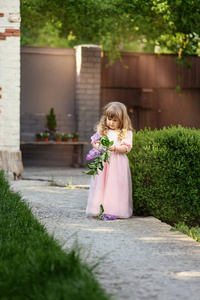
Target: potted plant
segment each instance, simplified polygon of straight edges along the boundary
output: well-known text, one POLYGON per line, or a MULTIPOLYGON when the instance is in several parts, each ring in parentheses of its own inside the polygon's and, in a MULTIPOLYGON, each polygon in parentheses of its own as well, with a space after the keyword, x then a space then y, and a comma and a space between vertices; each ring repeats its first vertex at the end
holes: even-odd
POLYGON ((43 136, 45 142, 49 141, 50 133, 49 132, 45 132, 44 131, 43 136))
POLYGON ((71 140, 72 138, 72 134, 70 134, 72 133, 68 134, 68 139, 71 140))
POLYGON ((72 138, 73 142, 77 142, 78 140, 79 135, 76 131, 76 134, 75 132, 71 134, 72 136, 72 138))
POLYGON ((43 133, 37 133, 35 134, 36 138, 37 141, 41 141, 43 136, 43 133))
POLYGON ((61 140, 62 134, 58 133, 57 134, 56 132, 55 137, 56 142, 61 142, 61 140))
POLYGON ((69 139, 69 135, 67 133, 63 133, 62 136, 62 141, 67 142, 69 139))

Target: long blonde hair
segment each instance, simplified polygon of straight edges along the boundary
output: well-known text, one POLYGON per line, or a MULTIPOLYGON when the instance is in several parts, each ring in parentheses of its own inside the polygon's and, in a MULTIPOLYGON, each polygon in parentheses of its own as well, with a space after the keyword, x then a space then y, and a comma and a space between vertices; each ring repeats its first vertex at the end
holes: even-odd
POLYGON ((119 126, 117 136, 118 134, 118 140, 120 141, 126 137, 128 131, 133 131, 133 130, 130 119, 128 115, 126 107, 123 103, 119 102, 111 102, 106 105, 103 108, 102 112, 102 116, 99 122, 95 127, 95 128, 102 136, 107 135, 109 128, 107 125, 107 117, 110 118, 117 118, 119 121, 119 126))

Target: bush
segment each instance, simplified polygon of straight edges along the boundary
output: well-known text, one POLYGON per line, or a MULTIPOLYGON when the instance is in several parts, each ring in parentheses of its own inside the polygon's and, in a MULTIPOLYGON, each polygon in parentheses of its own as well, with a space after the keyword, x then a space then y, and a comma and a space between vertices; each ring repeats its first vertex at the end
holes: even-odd
POLYGON ((200 225, 200 133, 198 130, 173 126, 159 130, 152 131, 147 129, 137 132, 133 138, 133 147, 130 153, 128 154, 132 176, 133 190, 134 215, 152 215, 159 219, 172 225, 183 221, 187 226, 195 226, 200 225))
POLYGON ((8 181, 4 178, 4 173, 0 170, 0 266, 0 299, 9 300, 7 299, 20 300, 28 299, 33 300, 59 300, 100 299, 105 300, 110 298, 106 295, 93 275, 91 268, 81 262, 79 255, 75 250, 64 252, 58 242, 51 236, 49 236, 44 226, 39 223, 32 213, 26 202, 22 200, 20 195, 11 191, 8 181))

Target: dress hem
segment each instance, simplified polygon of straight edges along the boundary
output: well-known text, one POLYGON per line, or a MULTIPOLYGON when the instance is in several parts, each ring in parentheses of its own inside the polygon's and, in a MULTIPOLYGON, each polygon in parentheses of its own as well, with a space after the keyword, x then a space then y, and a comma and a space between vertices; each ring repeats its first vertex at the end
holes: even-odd
MULTIPOLYGON (((120 216, 114 215, 119 219, 127 219, 132 217, 134 215, 127 216, 129 217, 125 216, 120 216)), ((99 214, 86 214, 86 217, 95 217, 99 216, 99 214)), ((110 215, 112 214, 108 214, 106 215, 110 215)))

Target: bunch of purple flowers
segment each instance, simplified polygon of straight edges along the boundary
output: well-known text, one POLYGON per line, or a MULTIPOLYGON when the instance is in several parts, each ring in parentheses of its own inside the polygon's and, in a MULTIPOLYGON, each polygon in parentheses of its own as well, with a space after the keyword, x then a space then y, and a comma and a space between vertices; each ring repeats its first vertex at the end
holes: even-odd
POLYGON ((102 221, 116 220, 117 220, 117 216, 109 214, 104 214, 100 216, 99 219, 104 220, 102 221))
POLYGON ((102 214, 104 213, 104 209, 102 203, 100 206, 100 213, 98 217, 96 218, 103 221, 116 220, 117 220, 117 216, 110 214, 102 214))
POLYGON ((111 145, 113 145, 113 140, 111 143, 106 135, 102 137, 98 132, 92 136, 91 139, 92 143, 94 144, 98 143, 99 145, 97 149, 95 148, 94 148, 91 150, 89 152, 86 157, 87 160, 93 160, 93 162, 91 163, 86 164, 86 166, 91 170, 83 173, 90 175, 94 175, 92 176, 95 177, 95 175, 98 175, 98 169, 101 170, 103 170, 103 162, 109 162, 109 158, 111 154, 111 150, 110 152, 109 147, 111 145))
POLYGON ((97 158, 95 157, 99 157, 101 153, 99 153, 101 152, 94 148, 91 150, 90 150, 86 157, 87 160, 91 160, 97 158))

